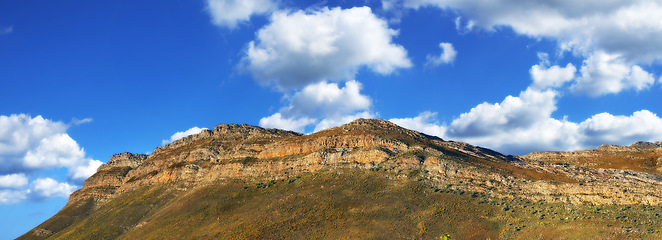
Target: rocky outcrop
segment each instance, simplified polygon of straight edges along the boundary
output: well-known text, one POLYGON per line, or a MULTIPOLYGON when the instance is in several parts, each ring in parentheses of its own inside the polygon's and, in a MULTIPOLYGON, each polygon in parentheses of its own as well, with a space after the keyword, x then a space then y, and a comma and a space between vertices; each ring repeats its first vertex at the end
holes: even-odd
POLYGON ((133 169, 137 167, 147 159, 148 155, 144 154, 134 154, 125 152, 123 153, 112 155, 107 163, 100 166, 95 174, 89 178, 85 180, 84 191, 79 190, 73 193, 68 201, 68 205, 79 202, 84 199, 91 198, 99 202, 104 202, 114 194, 119 187, 123 184, 128 173, 133 169))
POLYGON ((589 202, 595 204, 645 204, 656 205, 662 203, 660 199, 661 195, 658 189, 662 186, 662 145, 658 142, 638 142, 629 146, 603 145, 594 150, 586 150, 567 152, 537 152, 523 156, 526 162, 541 166, 554 166, 565 175, 577 180, 579 184, 559 184, 543 183, 543 189, 554 192, 549 194, 573 203, 589 202))
POLYGON ((635 143, 630 145, 629 147, 631 148, 642 149, 649 149, 662 148, 662 142, 651 142, 639 141, 635 143))
POLYGON ((568 164, 581 167, 596 169, 616 169, 643 172, 655 174, 662 174, 662 144, 659 142, 638 142, 629 146, 607 145, 603 145, 594 150, 586 150, 566 152, 537 152, 528 154, 522 157, 527 159, 540 161, 550 163, 559 163, 568 164))
POLYGON ((134 168, 140 165, 143 161, 147 159, 148 155, 144 154, 134 154, 126 152, 117 154, 111 156, 108 162, 99 167, 97 171, 105 171, 112 168, 121 167, 125 167, 134 168))

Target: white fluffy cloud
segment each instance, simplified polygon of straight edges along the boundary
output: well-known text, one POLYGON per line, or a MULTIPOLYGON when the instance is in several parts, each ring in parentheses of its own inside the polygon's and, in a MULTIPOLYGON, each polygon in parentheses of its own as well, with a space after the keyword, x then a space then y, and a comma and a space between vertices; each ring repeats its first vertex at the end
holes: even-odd
POLYGON ((550 90, 542 91, 528 89, 516 97, 510 96, 500 103, 483 103, 473 108, 468 112, 455 119, 449 124, 440 124, 435 121, 433 113, 425 112, 414 118, 391 119, 391 121, 402 126, 444 138, 463 141, 473 144, 490 148, 508 154, 525 154, 533 151, 552 150, 573 150, 594 148, 602 144, 614 144, 627 145, 637 141, 659 141, 662 137, 662 119, 655 114, 645 110, 635 112, 630 116, 615 116, 608 113, 597 114, 579 123, 567 121, 566 119, 556 119, 550 116, 556 109, 556 92, 550 90))
POLYGON ((60 182, 50 178, 40 178, 33 181, 32 186, 27 192, 30 197, 37 200, 41 199, 45 199, 55 197, 67 197, 74 191, 79 187, 66 183, 60 182))
POLYGON ((586 94, 590 96, 598 96, 613 93, 617 93, 625 89, 634 89, 638 91, 648 88, 654 84, 655 80, 652 74, 647 72, 637 65, 627 64, 622 58, 617 55, 598 52, 585 60, 580 70, 581 75, 571 87, 572 91, 586 94))
POLYGON ((272 84, 282 90, 302 87, 310 84, 328 80, 343 80, 352 79, 360 67, 366 67, 379 74, 390 74, 398 68, 407 68, 412 65, 403 47, 392 43, 392 38, 398 34, 397 30, 390 29, 386 21, 375 16, 369 7, 356 7, 351 9, 329 8, 314 11, 276 12, 271 17, 271 22, 266 26, 258 31, 256 40, 250 42, 241 67, 248 70, 259 83, 266 85, 272 84))
POLYGON ((487 29, 493 29, 499 26, 508 26, 518 33, 534 37, 551 37, 557 39, 562 46, 580 51, 592 51, 601 49, 613 54, 621 54, 628 60, 647 62, 662 58, 662 43, 658 40, 662 35, 662 19, 658 17, 662 14, 662 3, 655 0, 612 1, 591 0, 578 2, 569 0, 555 1, 533 1, 497 0, 493 1, 469 0, 383 0, 391 6, 396 5, 415 9, 428 6, 444 9, 458 9, 470 19, 472 24, 487 29))
POLYGON ((236 28, 239 23, 246 22, 254 15, 266 14, 276 9, 277 5, 274 1, 270 0, 207 0, 207 9, 212 18, 212 22, 218 26, 225 27, 232 29, 236 28))
POLYGON ((549 90, 543 92, 529 89, 521 93, 519 97, 508 96, 500 103, 483 103, 473 108, 468 112, 462 114, 450 124, 451 128, 449 130, 450 134, 463 137, 488 135, 503 131, 510 131, 522 128, 528 128, 533 124, 549 117, 556 108, 555 104, 556 92, 549 90))
POLYGON ((565 83, 574 79, 577 69, 570 63, 567 64, 566 67, 561 67, 557 65, 551 66, 550 65, 549 57, 547 53, 537 53, 540 60, 539 64, 532 66, 529 72, 533 81, 532 88, 537 89, 545 89, 551 87, 555 88, 561 86, 565 83))
POLYGON ((283 110, 290 115, 301 115, 317 117, 323 116, 344 115, 355 111, 367 109, 371 106, 371 99, 360 93, 361 85, 358 81, 353 80, 345 83, 344 87, 340 88, 337 83, 331 83, 321 82, 307 86, 299 92, 295 93, 291 99, 291 104, 288 108, 283 110))
POLYGON ((39 140, 39 144, 35 146, 35 148, 28 150, 23 158, 23 163, 30 168, 46 168, 64 166, 72 166, 76 165, 84 159, 85 153, 69 135, 65 133, 56 133, 52 135, 39 140))
POLYGON ((1 175, 0 178, 0 188, 19 188, 23 187, 28 184, 28 179, 25 174, 21 173, 13 173, 15 174, 1 175))
POLYGON ((407 68, 412 66, 403 47, 392 42, 398 31, 390 29, 386 21, 376 16, 369 7, 355 7, 350 9, 338 8, 288 12, 283 11, 272 14, 270 23, 258 31, 255 40, 250 42, 240 67, 251 73, 256 81, 263 85, 274 86, 285 93, 284 99, 288 104, 272 115, 262 118, 259 124, 263 127, 286 129, 301 132, 312 129, 317 131, 347 123, 357 118, 375 117, 369 110, 372 104, 370 98, 360 93, 361 83, 352 79, 362 67, 379 74, 390 74, 400 68, 407 68), (340 86, 336 82, 344 82, 344 86, 340 86))
POLYGON ((71 167, 72 169, 70 176, 73 179, 80 180, 84 180, 95 174, 97 170, 103 163, 103 162, 96 160, 88 159, 87 161, 73 166, 71 167))
POLYGON ((413 118, 395 118, 389 119, 389 121, 406 128, 422 132, 430 135, 442 137, 446 136, 447 127, 443 124, 440 124, 435 120, 437 113, 426 111, 413 118))
POLYGON ((526 1, 504 0, 487 1, 479 0, 383 0, 385 8, 408 8, 435 7, 459 12, 469 20, 462 21, 462 17, 458 17, 456 21, 457 28, 470 30, 476 27, 493 30, 503 26, 512 28, 516 33, 536 38, 550 38, 557 41, 560 49, 580 55, 587 59, 581 70, 582 75, 577 81, 575 92, 595 96, 630 89, 639 89, 648 85, 649 79, 646 72, 637 65, 655 64, 662 61, 662 22, 662 2, 654 0, 612 1, 591 0, 583 1, 562 0, 558 1, 526 1), (599 63, 609 65, 618 69, 597 67, 599 63), (463 22, 467 25, 462 27, 463 22))
POLYGON ((553 118, 552 113, 556 110, 557 92, 551 89, 563 87, 567 82, 572 92, 596 97, 607 94, 614 94, 626 90, 640 91, 651 87, 655 82, 654 76, 640 66, 662 63, 662 17, 662 2, 654 0, 614 1, 590 0, 586 1, 562 0, 558 1, 472 0, 382 0, 385 9, 434 7, 460 14, 455 21, 457 31, 470 31, 477 28, 492 31, 505 27, 511 29, 516 33, 538 39, 543 38, 555 40, 562 52, 569 52, 584 59, 579 71, 573 64, 551 65, 547 54, 539 54, 540 62, 529 70, 534 83, 518 96, 508 96, 500 103, 483 103, 456 118, 449 124, 435 122, 433 113, 425 112, 414 118, 391 119, 396 123, 431 134, 484 146, 508 153, 520 154, 541 150, 571 150, 596 147, 601 144, 629 144, 637 140, 653 141, 662 139, 662 119, 647 110, 638 111, 629 116, 617 116, 607 113, 597 114, 581 122, 553 118))
POLYGON ((524 153, 537 150, 562 149, 573 149, 577 147, 578 139, 571 133, 576 132, 576 124, 562 120, 552 119, 551 115, 556 109, 556 102, 557 92, 549 90, 543 91, 528 89, 516 96, 508 96, 500 103, 483 103, 462 114, 451 122, 448 132, 449 137, 488 147, 508 153, 524 153))
POLYGON ((426 57, 426 66, 429 67, 434 67, 438 66, 442 64, 448 64, 454 62, 455 59, 457 55, 457 51, 456 51, 451 43, 450 43, 443 42, 438 45, 442 49, 442 53, 438 56, 428 55, 426 57))
POLYGON ((585 142, 594 145, 602 143, 617 143, 626 144, 641 140, 650 141, 658 141, 662 140, 662 119, 652 112, 646 110, 642 110, 633 113, 631 116, 617 116, 607 113, 603 113, 597 114, 579 124, 581 133, 586 138, 585 142))
POLYGON ((186 137, 190 135, 197 134, 203 131, 208 129, 206 128, 193 127, 183 132, 177 132, 170 137, 170 139, 165 140, 167 139, 162 140, 162 145, 165 145, 173 142, 182 138, 186 137))
POLYGON ((41 140, 53 136, 66 132, 67 127, 65 123, 59 122, 55 122, 45 119, 40 116, 33 118, 24 114, 18 115, 0 116, 0 154, 2 162, 0 168, 5 171, 9 168, 13 168, 23 164, 22 160, 27 152, 32 149, 36 149, 40 144, 41 140))
POLYGON ((6 190, 0 190, 0 205, 3 204, 11 204, 23 201, 23 200, 27 199, 27 193, 26 191, 6 190))
POLYGON ((69 168, 69 176, 81 176, 85 175, 76 171, 76 167, 85 166, 99 162, 85 157, 84 151, 66 132, 70 124, 52 121, 39 116, 33 118, 24 114, 18 114, 20 115, 0 116, 0 172, 9 172, 44 169, 58 167, 65 167, 69 168))
POLYGON ((260 120, 260 126, 265 127, 285 129, 302 132, 306 126, 316 124, 314 131, 317 131, 349 122, 357 118, 362 118, 373 117, 373 115, 368 111, 372 104, 370 98, 360 93, 361 85, 358 81, 353 80, 345 83, 345 86, 341 88, 337 83, 333 83, 321 82, 309 85, 294 94, 290 97, 285 97, 289 101, 289 105, 279 110, 279 112, 260 120))
MULTIPOLYGON (((68 176, 71 181, 81 181, 91 176, 102 163, 85 156, 85 152, 66 132, 70 126, 91 121, 91 119, 74 121, 70 124, 46 119, 40 116, 33 117, 23 114, 15 114, 10 116, 0 116, 0 171, 2 183, 0 187, 14 186, 18 188, 25 186, 28 180, 27 176, 36 171, 45 170, 64 167, 68 169, 68 176)), ((3 191, 3 196, 13 196, 13 199, 22 199, 19 191, 3 191)))
POLYGON ((11 204, 20 202, 29 199, 39 201, 55 197, 61 197, 66 198, 79 187, 65 182, 59 182, 51 178, 38 178, 32 182, 30 188, 25 190, 0 190, 0 204, 11 204))
POLYGON ((305 127, 316 122, 317 120, 312 118, 304 117, 285 117, 279 112, 270 116, 260 119, 259 124, 261 127, 268 128, 274 128, 287 130, 299 132, 303 132, 305 127))

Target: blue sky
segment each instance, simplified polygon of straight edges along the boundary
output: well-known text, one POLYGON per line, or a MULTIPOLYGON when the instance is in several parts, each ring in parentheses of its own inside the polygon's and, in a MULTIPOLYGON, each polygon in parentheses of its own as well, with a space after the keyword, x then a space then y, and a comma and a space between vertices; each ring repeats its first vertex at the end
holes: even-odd
POLYGON ((566 1, 394 0, 334 1, 255 0, 131 1, 30 1, 4 0, 0 2, 0 180, 0 239, 17 237, 56 213, 65 203, 69 194, 82 186, 83 181, 113 154, 123 152, 146 153, 175 139, 221 123, 242 123, 309 133, 346 123, 358 117, 380 118, 448 140, 462 141, 515 155, 544 150, 570 150, 594 148, 602 144, 627 145, 639 140, 662 141, 661 97, 662 75, 662 3, 653 0, 617 1, 566 1))

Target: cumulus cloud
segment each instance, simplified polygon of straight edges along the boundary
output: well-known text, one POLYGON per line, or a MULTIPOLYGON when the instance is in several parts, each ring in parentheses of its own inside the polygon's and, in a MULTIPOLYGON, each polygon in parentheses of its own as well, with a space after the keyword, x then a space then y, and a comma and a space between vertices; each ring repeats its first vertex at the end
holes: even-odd
POLYGON ((28 183, 28 179, 25 174, 21 173, 14 173, 16 174, 1 175, 0 178, 0 188, 21 188, 27 185, 28 183))
POLYGON ((580 71, 581 75, 571 87, 571 90, 576 93, 583 93, 594 97, 607 94, 620 92, 625 89, 634 89, 638 91, 648 88, 654 84, 655 80, 652 74, 647 72, 637 65, 627 64, 619 55, 609 54, 602 52, 598 52, 585 60, 580 71))
POLYGON ((532 1, 526 2, 506 0, 489 1, 473 0, 464 1, 448 0, 384 0, 390 2, 401 2, 402 6, 410 8, 431 7, 458 9, 477 26, 487 29, 493 29, 499 26, 508 26, 518 33, 534 37, 552 37, 558 40, 562 46, 581 51, 590 51, 601 49, 611 53, 618 53, 624 55, 626 59, 648 62, 662 58, 662 43, 656 41, 662 34, 662 28, 659 27, 662 22, 659 17, 662 12, 662 5, 659 1, 649 0, 621 1, 604 1, 594 0, 578 2, 574 1, 532 1), (637 33, 635 37, 632 33, 637 33))
POLYGON ((565 83, 570 81, 574 79, 575 75, 576 69, 573 64, 569 63, 565 67, 561 67, 557 65, 551 66, 550 65, 549 57, 547 53, 537 53, 540 60, 539 64, 532 66, 529 72, 533 81, 532 88, 537 89, 556 88, 561 86, 565 83))
POLYGON ((660 118, 655 114, 646 110, 638 111, 629 116, 600 113, 578 123, 552 117, 559 94, 554 89, 568 84, 571 92, 595 97, 630 90, 640 91, 651 87, 655 82, 654 76, 641 67, 662 61, 662 24, 662 3, 655 0, 611 1, 590 0, 586 1, 523 1, 501 0, 490 1, 476 0, 383 0, 384 9, 433 7, 458 13, 455 23, 458 31, 463 32, 479 29, 496 32, 501 28, 510 28, 516 33, 538 39, 544 38, 555 40, 562 53, 568 51, 585 60, 578 70, 573 64, 552 65, 547 54, 539 54, 540 62, 529 70, 533 81, 532 85, 518 96, 509 96, 499 103, 482 103, 456 118, 449 124, 435 122, 433 113, 425 112, 414 118, 392 119, 398 123, 431 134, 484 146, 508 153, 521 154, 541 150, 570 150, 592 148, 605 143, 626 145, 638 140, 655 141, 662 137, 660 118))
POLYGON ((79 187, 72 185, 66 183, 57 181, 51 178, 40 178, 33 181, 32 186, 27 192, 28 196, 36 200, 40 200, 55 197, 70 197, 68 196, 79 187))
POLYGON ((289 102, 288 106, 283 108, 278 112, 268 117, 260 119, 260 126, 264 127, 277 128, 291 130, 300 132, 304 131, 306 126, 316 124, 314 132, 336 126, 349 122, 357 118, 373 117, 373 115, 368 111, 372 104, 370 98, 360 93, 362 86, 357 80, 346 81, 345 86, 341 87, 336 83, 321 82, 308 85, 301 90, 286 98, 289 102))
POLYGON ((551 115, 556 109, 557 92, 550 90, 542 91, 527 89, 518 96, 508 96, 500 103, 483 103, 462 114, 451 122, 448 132, 449 137, 506 152, 519 154, 537 150, 564 149, 570 150, 578 147, 578 139, 571 133, 576 132, 576 124, 563 120, 551 119, 551 115))
MULTIPOLYGON (((83 180, 95 173, 97 168, 103 163, 85 156, 85 151, 66 132, 70 126, 90 121, 90 119, 78 121, 74 120, 71 124, 45 119, 41 116, 32 117, 25 114, 15 114, 8 116, 0 116, 0 171, 1 187, 7 188, 11 186, 18 188, 25 186, 28 182, 27 176, 37 171, 59 168, 68 168, 68 177, 70 181, 78 182, 83 180)), ((0 202, 10 202, 9 198, 21 201, 24 191, 10 190, 5 190, 2 194, 6 199, 0 202)))
POLYGON ((28 115, 22 114, 17 115, 15 114, 10 116, 0 116, 0 164, 0 172, 4 173, 27 170, 34 170, 51 168, 56 167, 65 167, 70 168, 70 174, 74 174, 71 170, 75 166, 88 165, 92 159, 86 158, 84 150, 65 132, 70 125, 65 123, 52 121, 39 116, 33 118, 28 115))
POLYGON ((243 22, 247 22, 251 16, 265 14, 269 13, 277 8, 277 4, 271 0, 207 0, 207 9, 211 17, 213 23, 219 26, 233 29, 237 27, 237 25, 243 22))
POLYGON ((40 140, 66 132, 67 125, 61 122, 54 122, 44 119, 40 116, 33 118, 24 114, 19 115, 0 116, 0 156, 2 156, 2 164, 0 164, 0 172, 5 172, 11 169, 24 165, 23 159, 28 151, 32 149, 36 149, 40 144, 40 140))
POLYGON ((425 133, 430 135, 442 137, 446 136, 447 127, 443 124, 438 123, 436 120, 437 113, 433 112, 426 111, 413 118, 393 118, 388 120, 400 126, 410 129, 425 133))
POLYGON ((270 116, 260 119, 259 124, 261 127, 268 128, 274 128, 287 130, 299 132, 303 132, 305 127, 316 122, 316 119, 305 117, 285 117, 279 112, 270 116))
POLYGON ((626 144, 641 140, 648 141, 659 141, 662 137, 662 119, 655 114, 647 110, 642 110, 633 113, 631 116, 617 116, 607 113, 603 113, 597 114, 579 124, 582 135, 586 137, 586 142, 592 145, 603 143, 617 143, 626 144))
POLYGON ((490 148, 508 154, 524 154, 535 151, 552 150, 562 151, 595 148, 602 144, 611 144, 628 145, 636 141, 659 141, 662 136, 662 119, 652 112, 645 110, 635 112, 630 116, 617 116, 607 113, 596 114, 590 118, 578 123, 569 121, 565 119, 555 119, 551 115, 556 109, 557 92, 551 90, 543 91, 527 89, 518 96, 508 96, 500 103, 483 103, 456 118, 449 124, 436 122, 435 113, 425 112, 414 118, 403 118, 391 119, 395 124, 432 135, 447 139, 463 141, 473 144, 490 148))
POLYGON ((344 87, 340 88, 337 83, 333 83, 321 82, 307 86, 295 94, 291 99, 291 105, 287 108, 282 110, 289 115, 302 115, 318 117, 321 116, 342 115, 359 110, 363 110, 368 108, 372 105, 370 98, 360 93, 361 84, 354 79, 345 83, 344 87))
POLYGON ((556 111, 555 100, 557 93, 551 90, 543 91, 539 91, 528 89, 520 94, 518 97, 508 96, 500 103, 491 104, 486 102, 478 105, 466 113, 461 114, 458 118, 452 121, 450 131, 452 135, 469 136, 480 136, 490 134, 499 131, 508 131, 520 128, 528 128, 534 123, 542 119, 548 118, 555 109, 556 111))
POLYGON ((72 170, 70 170, 70 178, 74 179, 75 180, 84 180, 95 174, 97 170, 103 163, 103 162, 96 160, 90 159, 85 163, 79 164, 72 167, 72 170))
POLYGON ((256 40, 250 42, 241 66, 245 70, 249 71, 258 82, 264 85, 273 85, 282 90, 302 87, 322 81, 332 81, 352 79, 361 67, 366 67, 374 72, 381 74, 389 74, 399 68, 407 68, 412 65, 403 47, 392 43, 392 40, 399 32, 389 28, 387 22, 373 14, 369 7, 356 7, 351 9, 327 8, 312 11, 276 12, 271 17, 271 22, 266 26, 258 31, 256 40))
POLYGON ((76 142, 66 133, 57 133, 39 140, 39 144, 34 148, 28 150, 23 158, 24 165, 30 168, 47 168, 59 166, 74 166, 83 159, 85 154, 82 148, 80 148, 76 142))
POLYGON ((309 130, 317 131, 347 123, 355 119, 375 116, 370 110, 372 103, 370 98, 360 93, 361 83, 352 79, 362 67, 378 74, 390 74, 400 68, 408 68, 412 66, 403 47, 392 42, 399 32, 389 28, 387 21, 376 16, 369 7, 355 7, 350 9, 332 8, 324 8, 313 10, 289 12, 282 11, 273 13, 269 24, 258 31, 255 40, 249 43, 239 68, 250 72, 257 82, 266 86, 273 86, 284 93, 283 99, 288 103, 274 114, 261 119, 259 125, 263 127, 284 129, 302 132, 309 130))
POLYGON ((191 135, 197 134, 203 131, 208 129, 206 128, 193 127, 183 132, 177 132, 170 137, 170 139, 165 140, 167 139, 162 140, 162 145, 165 145, 173 142, 180 139, 188 136, 191 135))
POLYGON ((27 193, 26 191, 6 190, 0 190, 0 205, 5 204, 11 204, 23 201, 23 200, 27 199, 27 193))
POLYGON ((577 81, 576 93, 584 93, 594 96, 647 86, 650 79, 638 65, 659 63, 662 59, 662 24, 662 2, 654 0, 612 1, 591 0, 587 1, 525 1, 499 0, 492 1, 474 0, 459 1, 455 0, 383 0, 385 6, 417 9, 423 7, 434 7, 459 12, 469 20, 456 19, 457 29, 471 29, 475 27, 491 30, 495 30, 501 27, 508 27, 517 33, 535 38, 550 38, 556 40, 560 49, 578 54, 587 59, 581 70, 582 75, 577 81), (615 70, 597 67, 598 62, 616 67, 615 70))
POLYGON ((0 204, 11 204, 20 202, 28 199, 36 201, 40 201, 55 197, 62 197, 66 198, 80 187, 64 182, 59 182, 51 178, 38 178, 32 182, 30 188, 23 190, 0 190, 0 204))
POLYGON ((425 66, 428 67, 434 67, 438 66, 442 64, 448 64, 454 62, 455 58, 456 58, 457 52, 451 43, 450 43, 443 42, 438 45, 442 49, 442 53, 438 56, 428 55, 426 57, 426 62, 425 66))

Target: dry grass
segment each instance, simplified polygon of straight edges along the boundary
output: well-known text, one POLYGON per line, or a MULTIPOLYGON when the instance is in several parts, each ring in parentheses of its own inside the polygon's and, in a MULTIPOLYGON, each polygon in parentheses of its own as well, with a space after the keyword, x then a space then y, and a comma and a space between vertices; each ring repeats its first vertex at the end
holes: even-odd
POLYGON ((83 206, 65 209, 41 227, 54 231, 56 239, 303 239, 436 239, 447 233, 454 239, 533 239, 540 238, 581 239, 644 238, 659 238, 661 207, 639 206, 596 206, 537 203, 519 199, 490 199, 480 194, 433 188, 416 178, 396 180, 387 178, 388 173, 353 169, 339 169, 306 174, 296 178, 273 181, 227 181, 178 192, 175 185, 162 185, 126 193, 91 213, 83 206))

